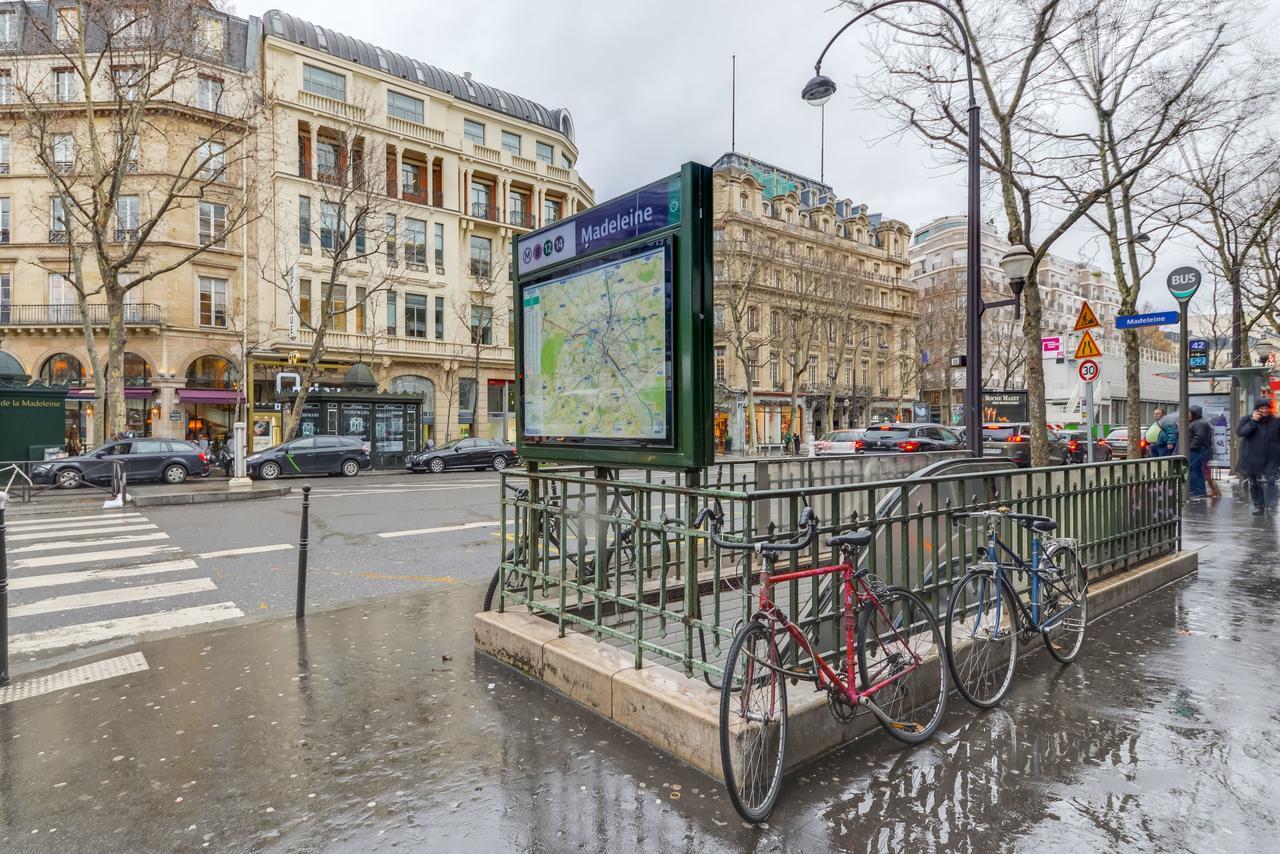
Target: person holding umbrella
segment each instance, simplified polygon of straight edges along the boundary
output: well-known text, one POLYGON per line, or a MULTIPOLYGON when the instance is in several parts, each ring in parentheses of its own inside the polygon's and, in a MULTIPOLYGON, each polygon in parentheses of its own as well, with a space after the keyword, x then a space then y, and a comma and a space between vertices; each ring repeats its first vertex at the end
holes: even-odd
POLYGON ((1241 476, 1247 481, 1253 505, 1252 513, 1257 516, 1267 512, 1276 512, 1276 484, 1277 470, 1280 466, 1280 423, 1273 415, 1271 402, 1265 398, 1259 398, 1252 413, 1241 420, 1237 427, 1237 434, 1240 438, 1238 469, 1241 476))

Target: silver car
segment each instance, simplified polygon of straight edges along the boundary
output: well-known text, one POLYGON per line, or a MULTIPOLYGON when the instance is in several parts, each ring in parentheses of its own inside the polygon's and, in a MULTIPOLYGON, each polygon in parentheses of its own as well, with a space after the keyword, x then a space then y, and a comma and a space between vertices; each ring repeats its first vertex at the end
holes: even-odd
POLYGON ((828 432, 815 442, 815 454, 822 455, 853 454, 861 451, 861 443, 864 433, 863 429, 843 429, 828 432))

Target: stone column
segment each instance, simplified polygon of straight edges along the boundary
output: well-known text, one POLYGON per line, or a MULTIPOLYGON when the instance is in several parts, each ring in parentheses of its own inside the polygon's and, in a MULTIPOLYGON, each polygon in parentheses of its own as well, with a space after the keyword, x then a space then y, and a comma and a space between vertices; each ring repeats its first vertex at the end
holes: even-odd
POLYGON ((172 410, 181 409, 176 390, 183 385, 183 380, 173 376, 167 377, 154 377, 152 383, 157 393, 155 399, 160 409, 158 418, 153 418, 152 431, 154 436, 160 438, 185 439, 185 417, 176 422, 169 419, 172 410))

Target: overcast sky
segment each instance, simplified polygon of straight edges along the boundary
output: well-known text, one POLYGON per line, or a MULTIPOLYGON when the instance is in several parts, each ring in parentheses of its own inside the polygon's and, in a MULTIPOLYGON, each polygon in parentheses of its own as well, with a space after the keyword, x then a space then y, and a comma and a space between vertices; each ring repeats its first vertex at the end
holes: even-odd
MULTIPOLYGON (((233 0, 237 15, 259 15, 272 7, 455 72, 470 71, 479 80, 573 113, 581 156, 577 167, 601 201, 670 172, 687 159, 710 163, 731 147, 730 56, 737 53, 737 150, 806 175, 819 176, 819 110, 802 103, 798 95, 824 42, 851 15, 828 0, 478 0, 469 3, 413 0, 310 0, 289 6, 257 0, 233 0)), ((916 228, 935 217, 965 211, 964 175, 939 170, 933 155, 911 137, 884 140, 887 122, 857 104, 854 83, 858 74, 875 73, 861 61, 866 53, 852 30, 834 48, 823 69, 844 86, 827 106, 825 179, 838 193, 916 228)), ((1144 298, 1159 305, 1173 304, 1162 284, 1169 268, 1196 261, 1189 249, 1173 247, 1162 253, 1161 264, 1144 289, 1144 298)), ((1055 254, 1100 261, 1100 244, 1082 231, 1056 243, 1055 254)), ((1263 0, 1276 21, 1280 0, 1263 0)), ((984 210, 994 210, 994 199, 984 199, 984 210)))

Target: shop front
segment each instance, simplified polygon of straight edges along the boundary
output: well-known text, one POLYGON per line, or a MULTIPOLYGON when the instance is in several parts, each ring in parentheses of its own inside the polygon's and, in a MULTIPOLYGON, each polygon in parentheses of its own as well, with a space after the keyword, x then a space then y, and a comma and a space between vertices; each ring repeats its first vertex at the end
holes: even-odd
POLYGON ((414 395, 420 401, 418 434, 420 443, 425 446, 428 441, 435 441, 435 385, 429 378, 418 375, 402 375, 391 379, 388 384, 388 391, 397 394, 414 395))
MULTIPOLYGON (((315 387, 308 391, 299 421, 298 436, 327 435, 360 436, 369 443, 372 463, 375 468, 401 468, 404 464, 406 455, 420 449, 422 440, 420 430, 423 399, 415 392, 379 392, 367 365, 356 364, 346 373, 341 388, 315 387)), ((293 406, 296 393, 281 396, 282 414, 286 419, 293 406)))
POLYGON ((239 371, 231 361, 223 357, 210 355, 198 358, 191 363, 186 373, 186 385, 176 390, 178 406, 173 412, 178 414, 178 419, 182 424, 184 437, 216 453, 230 437, 240 406, 244 401, 244 395, 239 389, 239 371))

